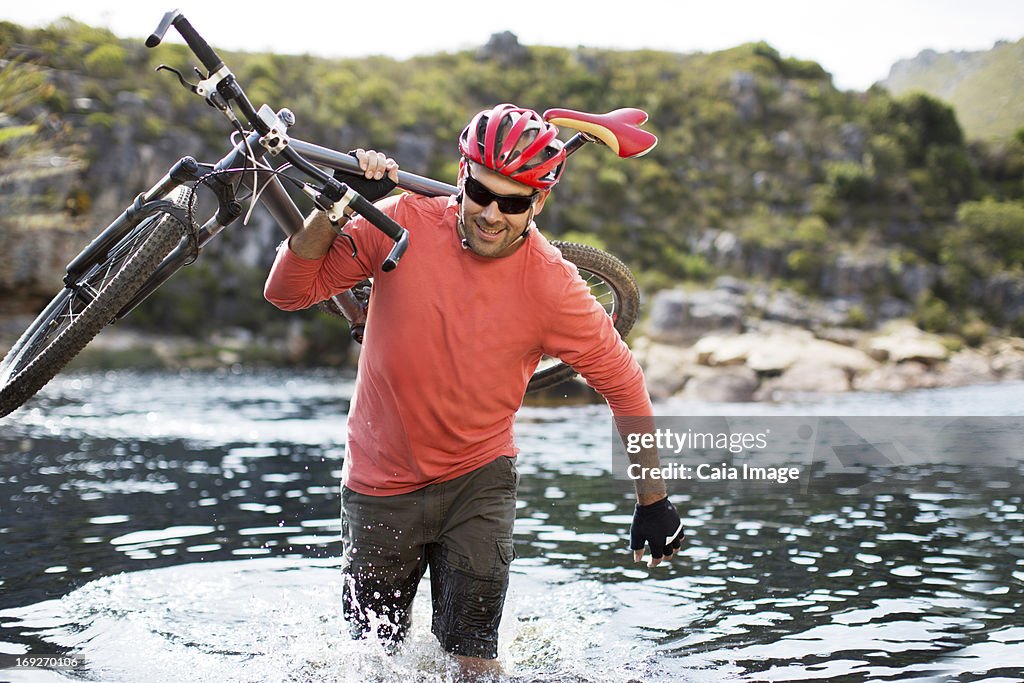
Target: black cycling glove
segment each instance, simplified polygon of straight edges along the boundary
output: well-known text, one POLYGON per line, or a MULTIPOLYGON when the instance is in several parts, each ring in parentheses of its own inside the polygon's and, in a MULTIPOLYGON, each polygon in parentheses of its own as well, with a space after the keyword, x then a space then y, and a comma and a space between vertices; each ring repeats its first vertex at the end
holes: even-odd
POLYGON ((667 497, 649 505, 636 505, 630 532, 630 549, 635 550, 643 550, 646 544, 650 546, 652 557, 656 559, 671 555, 680 548, 683 531, 683 525, 679 515, 667 497))
MULTIPOLYGON (((386 196, 397 186, 387 175, 380 179, 369 179, 360 173, 351 173, 339 170, 334 170, 334 178, 347 185, 370 202, 374 202, 386 196)), ((356 151, 351 151, 347 153, 355 158, 356 151)))

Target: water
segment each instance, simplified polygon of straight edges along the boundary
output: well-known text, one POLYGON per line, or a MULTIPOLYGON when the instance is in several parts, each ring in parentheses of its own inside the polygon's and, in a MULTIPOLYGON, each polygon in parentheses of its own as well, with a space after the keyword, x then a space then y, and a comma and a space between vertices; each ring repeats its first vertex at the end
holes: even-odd
MULTIPOLYGON (((395 657, 384 656, 378 643, 349 641, 339 615, 339 481, 350 380, 334 374, 227 373, 74 375, 56 380, 40 400, 0 424, 0 655, 74 652, 87 662, 75 671, 0 670, 0 680, 209 681, 433 681, 451 679, 448 662, 429 633, 428 584, 420 586, 410 641, 395 657)), ((522 476, 511 587, 501 632, 500 661, 520 680, 608 683, 636 681, 949 680, 1019 681, 1024 671, 1024 517, 1022 457, 994 467, 942 461, 887 469, 866 488, 841 478, 818 480, 811 495, 767 488, 750 497, 712 486, 679 486, 673 496, 687 519, 687 541, 681 558, 655 569, 633 564, 625 542, 633 500, 610 475, 609 428, 605 407, 525 408, 517 424, 522 476)), ((672 405, 658 407, 661 414, 1009 414, 1023 410, 1024 387, 1017 384, 892 396, 863 395, 789 406, 672 405)))

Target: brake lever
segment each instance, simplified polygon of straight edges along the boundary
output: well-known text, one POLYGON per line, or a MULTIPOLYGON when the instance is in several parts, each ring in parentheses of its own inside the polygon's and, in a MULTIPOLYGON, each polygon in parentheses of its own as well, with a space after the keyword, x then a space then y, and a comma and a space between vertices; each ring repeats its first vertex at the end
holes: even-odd
MULTIPOLYGON (((160 64, 155 71, 167 70, 174 74, 178 79, 181 85, 192 92, 204 98, 209 105, 221 111, 241 133, 242 127, 225 99, 216 89, 214 83, 223 74, 219 72, 213 76, 194 84, 186 80, 180 71, 165 64, 160 64)), ((195 73, 202 79, 202 73, 199 69, 194 67, 195 73)))
POLYGON ((181 85, 196 95, 198 92, 198 84, 194 84, 186 80, 181 72, 177 69, 161 63, 156 69, 156 71, 166 70, 171 72, 176 75, 181 85))

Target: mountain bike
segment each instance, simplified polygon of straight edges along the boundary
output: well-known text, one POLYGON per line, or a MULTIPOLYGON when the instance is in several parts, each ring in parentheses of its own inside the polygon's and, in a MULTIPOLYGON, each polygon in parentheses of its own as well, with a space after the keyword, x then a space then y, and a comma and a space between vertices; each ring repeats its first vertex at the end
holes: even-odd
MULTIPOLYGON (((167 12, 145 45, 156 48, 173 26, 207 71, 195 70, 201 80, 190 83, 180 71, 161 64, 156 70, 172 72, 181 84, 224 115, 233 128, 230 151, 216 163, 203 163, 188 155, 181 158, 148 190, 143 192, 67 266, 63 287, 15 343, 0 364, 0 416, 7 415, 34 395, 106 326, 125 317, 176 272, 197 259, 206 245, 225 229, 242 221, 245 201, 262 203, 287 236, 301 229, 304 219, 284 184, 306 195, 334 221, 357 212, 395 242, 381 269, 386 272, 397 267, 410 241, 406 230, 334 175, 334 171, 361 174, 358 162, 352 155, 288 136, 296 116, 289 110, 253 105, 230 69, 179 11, 167 12), (216 201, 216 209, 202 222, 196 221, 198 190, 206 189, 216 201)), ((639 312, 639 289, 629 269, 616 257, 594 247, 554 241, 566 259, 574 263, 625 339, 639 312)), ((570 155, 590 141, 608 146, 623 158, 641 156, 654 147, 658 138, 640 127, 648 117, 642 110, 629 108, 598 115, 566 109, 549 109, 543 116, 557 125, 578 131, 564 146, 570 155)), ((363 342, 367 298, 362 285, 324 301, 321 308, 348 319, 355 341, 363 342)), ((457 187, 400 170, 398 186, 404 190, 430 196, 455 195, 457 187)), ((528 392, 548 388, 575 376, 574 370, 561 362, 542 363, 529 383, 528 392)))

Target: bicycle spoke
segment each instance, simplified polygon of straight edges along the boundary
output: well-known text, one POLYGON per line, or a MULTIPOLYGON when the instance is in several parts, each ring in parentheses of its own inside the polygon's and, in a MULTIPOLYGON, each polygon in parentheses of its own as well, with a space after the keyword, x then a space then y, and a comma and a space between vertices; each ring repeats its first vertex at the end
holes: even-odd
POLYGON ((611 316, 615 316, 615 294, 601 276, 581 269, 581 275, 585 275, 585 282, 590 289, 592 294, 611 316))
POLYGON ((75 324, 87 306, 99 296, 142 244, 147 233, 141 230, 137 231, 119 244, 103 263, 98 265, 77 282, 68 296, 66 301, 32 341, 26 352, 21 354, 22 362, 12 369, 12 374, 17 372, 37 355, 37 350, 45 348, 66 329, 75 324))

